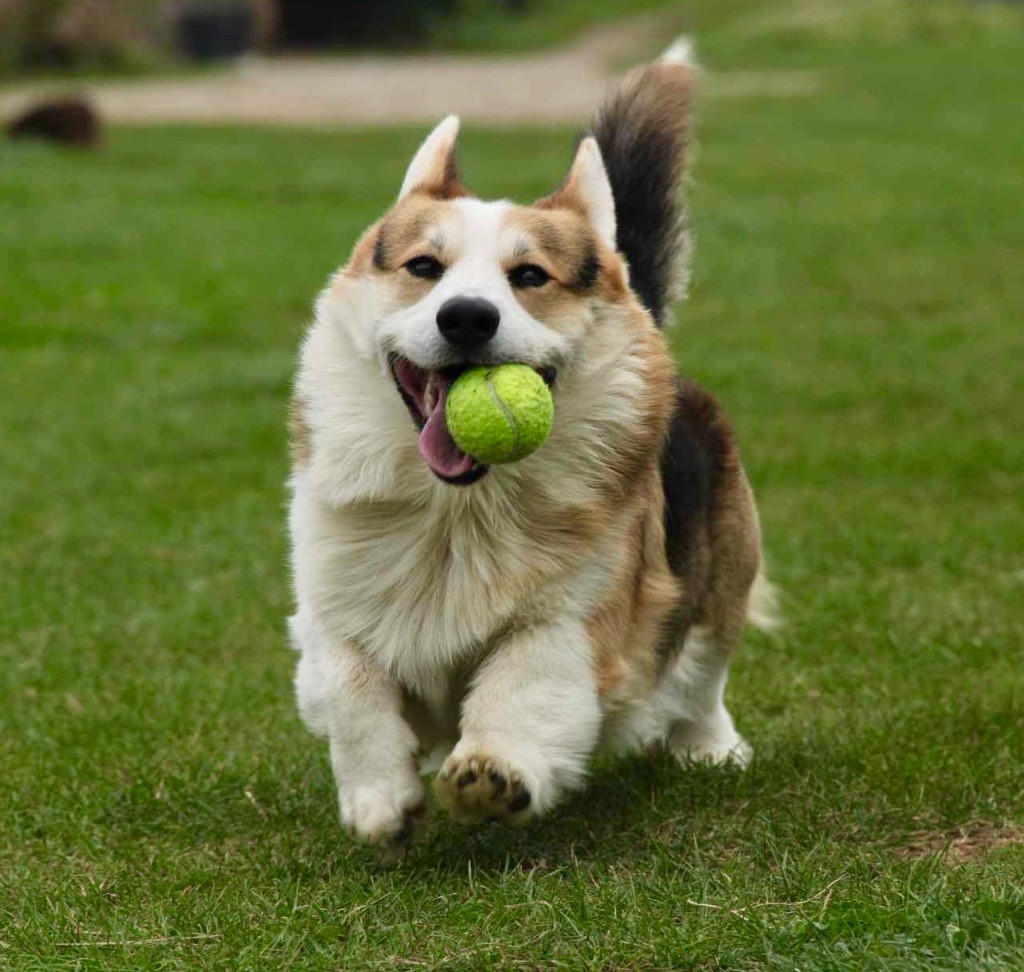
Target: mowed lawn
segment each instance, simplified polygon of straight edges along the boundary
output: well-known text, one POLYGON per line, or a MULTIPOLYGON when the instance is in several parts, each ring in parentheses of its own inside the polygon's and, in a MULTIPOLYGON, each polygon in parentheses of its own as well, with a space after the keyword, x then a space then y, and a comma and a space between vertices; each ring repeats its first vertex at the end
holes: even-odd
MULTIPOLYGON (((481 969, 1024 969, 1024 124, 1024 23, 1012 11, 968 4, 944 17, 849 21, 802 3, 778 23, 735 2, 717 7, 701 46, 709 72, 701 109, 692 192, 697 248, 692 295, 672 336, 683 369, 712 388, 733 414, 760 502, 772 575, 781 588, 787 624, 777 638, 751 635, 736 662, 728 696, 757 757, 748 772, 679 768, 662 756, 596 767, 593 786, 550 819, 521 832, 459 830, 440 818, 400 867, 386 872, 341 833, 325 746, 308 735, 294 714, 284 624, 290 603, 283 528, 286 406, 293 355, 316 290, 394 193, 421 133, 115 129, 104 152, 89 156, 34 146, 0 146, 0 968, 481 969)), ((464 171, 477 192, 532 199, 562 178, 573 133, 468 131, 463 142, 464 171)))

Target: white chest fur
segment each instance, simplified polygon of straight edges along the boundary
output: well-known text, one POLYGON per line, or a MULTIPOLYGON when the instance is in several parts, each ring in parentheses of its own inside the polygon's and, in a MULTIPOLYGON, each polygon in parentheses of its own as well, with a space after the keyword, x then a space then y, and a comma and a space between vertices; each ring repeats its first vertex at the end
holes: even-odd
POLYGON ((328 636, 355 641, 409 687, 427 686, 509 625, 544 616, 568 602, 574 612, 587 610, 608 584, 615 557, 595 550, 545 549, 545 537, 535 535, 502 503, 364 503, 333 510, 318 500, 300 473, 295 479, 291 514, 295 577, 301 609, 311 609, 328 636))

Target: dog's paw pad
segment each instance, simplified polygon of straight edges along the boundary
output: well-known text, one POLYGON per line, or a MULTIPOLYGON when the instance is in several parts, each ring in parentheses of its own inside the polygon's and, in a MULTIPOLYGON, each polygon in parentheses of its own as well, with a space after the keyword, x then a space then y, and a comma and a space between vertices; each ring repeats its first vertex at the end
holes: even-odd
POLYGON ((439 800, 457 820, 468 823, 481 822, 504 822, 516 825, 526 823, 532 815, 532 796, 521 775, 502 759, 480 755, 463 758, 450 757, 440 771, 435 784, 439 800))

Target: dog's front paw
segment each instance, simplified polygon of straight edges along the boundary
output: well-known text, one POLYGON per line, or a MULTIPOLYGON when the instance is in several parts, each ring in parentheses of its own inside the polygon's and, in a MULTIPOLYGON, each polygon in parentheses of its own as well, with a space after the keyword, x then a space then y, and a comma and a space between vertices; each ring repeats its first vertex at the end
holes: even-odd
POLYGON ((468 823, 496 821, 519 825, 525 824, 534 814, 533 795, 521 772, 503 759, 481 754, 462 757, 453 755, 448 758, 437 776, 435 786, 439 800, 457 820, 468 823))
POLYGON ((425 822, 426 806, 422 786, 417 778, 414 785, 394 786, 379 783, 344 786, 339 789, 339 801, 342 823, 350 834, 379 848, 386 858, 399 858, 425 822))

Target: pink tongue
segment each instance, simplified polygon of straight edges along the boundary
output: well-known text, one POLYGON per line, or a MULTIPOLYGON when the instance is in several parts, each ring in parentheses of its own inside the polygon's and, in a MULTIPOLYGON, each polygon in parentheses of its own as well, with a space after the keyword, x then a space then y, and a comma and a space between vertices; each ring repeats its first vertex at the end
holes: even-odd
POLYGON ((445 413, 445 408, 448 389, 448 382, 442 376, 438 382, 438 399, 434 409, 419 435, 419 452, 435 474, 450 479, 458 478, 468 473, 474 465, 474 460, 457 446, 448 430, 445 413))

